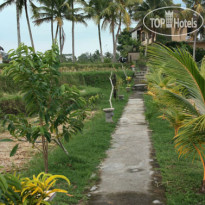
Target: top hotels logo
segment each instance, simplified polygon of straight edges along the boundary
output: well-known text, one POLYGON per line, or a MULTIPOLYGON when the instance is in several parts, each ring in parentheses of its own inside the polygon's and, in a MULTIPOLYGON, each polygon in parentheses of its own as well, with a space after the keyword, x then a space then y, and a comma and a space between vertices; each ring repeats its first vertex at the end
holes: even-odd
POLYGON ((165 7, 157 9, 156 9, 150 12, 144 17, 143 22, 144 25, 146 29, 147 29, 151 32, 159 35, 170 36, 174 36, 185 35, 189 34, 194 33, 199 30, 203 25, 204 27, 204 20, 202 16, 194 10, 180 7, 165 7), (170 31, 173 29, 185 29, 188 31, 178 34, 174 34, 170 31), (184 11, 185 12, 189 13, 189 15, 182 15, 184 11), (187 19, 183 17, 185 16, 189 16, 187 19), (156 18, 153 17, 156 16, 156 18))
POLYGON ((173 18, 173 10, 172 12, 170 11, 166 12, 165 10, 166 24, 166 28, 172 28, 173 18))

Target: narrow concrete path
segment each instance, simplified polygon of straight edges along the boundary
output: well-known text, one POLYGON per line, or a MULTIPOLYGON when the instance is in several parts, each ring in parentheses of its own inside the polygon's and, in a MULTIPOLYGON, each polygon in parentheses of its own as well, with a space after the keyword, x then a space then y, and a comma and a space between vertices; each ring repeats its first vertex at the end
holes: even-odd
POLYGON ((128 103, 120 120, 117 129, 113 135, 112 146, 107 153, 107 157, 101 166, 101 181, 97 189, 92 194, 91 200, 89 202, 90 205, 135 205, 158 204, 162 204, 152 193, 152 176, 153 172, 150 163, 151 144, 148 132, 148 126, 145 119, 144 110, 144 103, 141 95, 136 95, 129 99, 128 103))

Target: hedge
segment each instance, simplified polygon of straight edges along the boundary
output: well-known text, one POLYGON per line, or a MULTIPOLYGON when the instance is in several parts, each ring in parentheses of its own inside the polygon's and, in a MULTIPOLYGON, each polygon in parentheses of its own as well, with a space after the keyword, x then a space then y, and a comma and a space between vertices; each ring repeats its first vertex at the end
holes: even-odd
MULTIPOLYGON (((67 84, 79 86, 82 85, 87 86, 98 87, 102 87, 109 83, 109 81, 110 71, 95 71, 91 72, 66 72, 61 74, 60 80, 61 84, 67 84)), ((19 88, 12 80, 5 76, 0 75, 0 92, 12 93, 16 93, 19 92, 19 88)), ((125 77, 123 71, 117 71, 117 73, 121 78, 125 80, 125 77)), ((132 76, 134 74, 131 70, 127 72, 129 76, 132 76)))
MULTIPOLYGON (((87 64, 71 63, 61 63, 60 70, 61 70, 65 72, 75 71, 92 70, 100 70, 113 68, 118 69, 119 69, 123 66, 119 63, 93 63, 87 64)), ((4 67, 8 65, 9 64, 0 64, 0 70, 4 68, 4 67)))
MULTIPOLYGON (((75 72, 63 73, 63 75, 61 77, 61 83, 64 84, 78 85, 82 85, 96 87, 102 87, 107 85, 105 84, 109 85, 110 81, 109 80, 110 75, 110 71, 95 71, 91 72, 75 72)), ((123 71, 117 71, 117 75, 121 77, 124 81, 125 80, 125 76, 123 71)), ((133 73, 131 70, 126 73, 130 76, 132 76, 134 75, 134 71, 133 73)))
MULTIPOLYGON (((82 89, 86 92, 81 94, 86 98, 96 94, 101 93, 101 89, 98 88, 107 89, 109 85, 110 87, 110 83, 109 79, 110 75, 110 71, 105 71, 103 72, 97 71, 93 72, 83 72, 63 73, 60 79, 61 84, 67 84, 74 85, 81 88, 82 89)), ((12 114, 25 113, 25 106, 23 102, 22 97, 15 94, 20 91, 19 90, 18 86, 14 84, 12 80, 5 76, 0 75, 0 94, 3 93, 14 93, 14 95, 9 95, 9 97, 4 97, 0 96, 0 117, 1 115, 2 114, 12 114)), ((123 79, 125 80, 125 76, 123 71, 118 71, 117 74, 119 76, 123 79)), ((127 75, 131 76, 134 74, 132 71, 128 71, 127 75)))

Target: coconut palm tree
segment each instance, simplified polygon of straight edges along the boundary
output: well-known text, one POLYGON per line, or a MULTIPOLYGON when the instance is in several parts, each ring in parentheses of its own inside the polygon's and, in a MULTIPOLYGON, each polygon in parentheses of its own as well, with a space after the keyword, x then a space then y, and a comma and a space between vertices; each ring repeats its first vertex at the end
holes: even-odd
POLYGON ((98 28, 98 32, 99 42, 101 58, 101 62, 104 62, 103 51, 102 47, 101 30, 101 21, 103 18, 102 13, 101 13, 108 5, 109 1, 107 0, 90 0, 90 2, 89 3, 85 5, 85 10, 90 16, 94 21, 96 24, 98 28))
MULTIPOLYGON (((165 74, 175 79, 177 84, 185 88, 186 92, 182 92, 178 94, 174 93, 169 90, 162 90, 161 94, 163 94, 172 106, 184 113, 187 117, 183 124, 180 128, 179 133, 174 138, 175 146, 178 151, 180 156, 191 154, 193 155, 198 154, 203 166, 204 172, 203 180, 202 191, 205 192, 205 166, 204 162, 205 158, 204 152, 205 144, 205 79, 199 70, 200 70, 196 63, 188 51, 181 49, 170 49, 167 47, 159 45, 155 45, 150 47, 148 51, 149 55, 149 66, 157 67, 162 69, 165 74)), ((204 67, 204 64, 201 66, 204 67)))
POLYGON ((33 11, 33 17, 31 18, 35 19, 34 21, 35 25, 41 25, 42 23, 49 22, 51 23, 51 31, 52 43, 54 43, 54 12, 55 0, 39 0, 39 3, 42 5, 39 7, 35 6, 35 5, 32 7, 33 11))
POLYGON ((6 7, 11 5, 14 4, 15 4, 16 8, 16 12, 17 28, 17 32, 18 46, 20 45, 21 41, 20 25, 20 15, 22 12, 23 4, 23 0, 5 0, 5 2, 0 5, 0 11, 6 7))
MULTIPOLYGON (((28 28, 29 32, 29 33, 31 44, 34 50, 35 50, 35 48, 33 38, 32 32, 30 24, 30 20, 28 12, 28 0, 22 0, 23 2, 23 4, 25 11, 27 23, 28 28)), ((31 5, 35 5, 32 3, 32 0, 29 0, 29 2, 31 5)))
POLYGON ((85 19, 89 17, 88 16, 84 14, 83 9, 79 7, 81 6, 79 5, 84 5, 87 3, 83 0, 68 0, 68 2, 71 8, 71 12, 68 12, 67 15, 67 20, 71 21, 72 23, 72 58, 74 63, 76 61, 75 52, 75 24, 77 23, 81 23, 85 25, 86 27, 87 25, 87 24, 85 20, 85 19), (75 7, 75 3, 78 3, 78 7, 76 9, 75 7))
MULTIPOLYGON (((190 8, 200 14, 204 17, 205 17, 205 1, 203 0, 183 0, 183 1, 186 5, 187 8, 190 8)), ((204 34, 204 27, 203 27, 199 30, 198 30, 194 33, 194 37, 193 52, 193 57, 195 61, 196 55, 196 47, 197 37, 199 33, 204 34)), ((198 24, 202 22, 198 22, 201 20, 197 18, 196 20, 198 23, 198 24)))
POLYGON ((35 19, 34 23, 37 25, 39 25, 46 22, 50 22, 51 24, 51 30, 52 42, 57 39, 57 38, 59 34, 59 42, 60 52, 62 56, 62 54, 65 40, 65 33, 63 27, 64 22, 71 14, 71 9, 69 5, 67 0, 40 0, 41 5, 42 6, 38 7, 33 6, 33 11, 34 13, 33 18, 35 19), (57 26, 54 39, 54 24, 55 20, 57 22, 57 26))
POLYGON ((117 61, 116 60, 116 57, 117 43, 119 35, 121 31, 121 28, 123 24, 128 28, 130 27, 131 21, 130 15, 128 9, 130 6, 131 5, 135 3, 135 4, 139 2, 138 0, 112 0, 111 2, 110 0, 106 8, 102 11, 103 21, 102 27, 105 28, 109 25, 110 29, 111 34, 112 32, 113 44, 113 62, 117 61), (117 28, 117 31, 114 30, 117 28))

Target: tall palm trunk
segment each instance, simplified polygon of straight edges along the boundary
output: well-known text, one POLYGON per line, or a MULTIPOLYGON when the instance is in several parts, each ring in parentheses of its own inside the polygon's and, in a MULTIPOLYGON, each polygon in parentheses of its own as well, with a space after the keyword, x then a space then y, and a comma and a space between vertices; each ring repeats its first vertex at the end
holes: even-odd
POLYGON ((53 16, 54 8, 53 2, 54 3, 52 0, 52 15, 51 19, 52 17, 51 22, 51 32, 52 40, 52 44, 54 44, 54 19, 53 21, 54 14, 53 16))
POLYGON ((59 28, 59 25, 57 24, 56 32, 55 37, 55 41, 57 41, 58 32, 59 28))
POLYGON ((100 21, 98 24, 98 28, 99 42, 100 48, 101 60, 102 64, 104 61, 103 54, 102 45, 101 34, 100 21))
POLYGON ((52 45, 54 42, 54 26, 53 28, 54 24, 53 19, 52 17, 51 24, 51 31, 52 41, 52 45))
POLYGON ((62 28, 63 27, 59 26, 59 37, 60 51, 60 55, 62 59, 62 28))
POLYGON ((35 49, 33 39, 32 33, 31 29, 30 22, 28 14, 27 1, 28 0, 24 0, 25 11, 26 15, 27 23, 29 32, 31 43, 32 46, 35 51, 35 49))
POLYGON ((72 19, 73 17, 72 22, 72 59, 74 63, 75 61, 75 26, 74 13, 73 8, 74 10, 74 1, 73 3, 74 0, 72 2, 72 19))
MULTIPOLYGON (((121 12, 120 15, 120 21, 118 27, 117 34, 116 32, 115 43, 114 41, 115 45, 114 47, 115 49, 115 61, 116 63, 116 59, 117 45, 118 39, 121 29, 122 20, 121 17, 121 12)), ((113 24, 113 26, 114 26, 114 25, 113 24)))
POLYGON ((197 30, 194 34, 194 39, 193 52, 193 59, 196 60, 196 48, 197 34, 198 33, 197 30))
POLYGON ((75 59, 75 23, 73 19, 72 24, 72 54, 73 62, 77 61, 75 59))
POLYGON ((18 45, 19 47, 21 43, 21 39, 20 26, 20 13, 17 2, 16 4, 16 8, 17 22, 17 31, 18 41, 18 45))
POLYGON ((115 45, 116 47, 115 39, 115 35, 114 22, 112 22, 112 30, 113 44, 113 62, 116 62, 116 48, 115 45))

